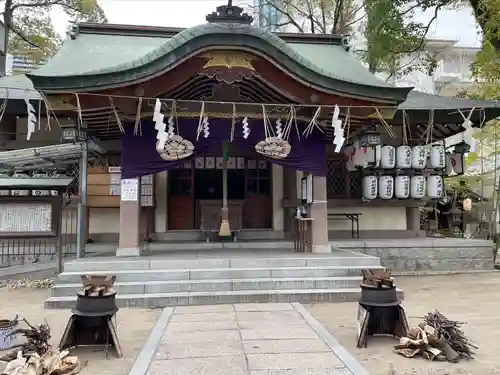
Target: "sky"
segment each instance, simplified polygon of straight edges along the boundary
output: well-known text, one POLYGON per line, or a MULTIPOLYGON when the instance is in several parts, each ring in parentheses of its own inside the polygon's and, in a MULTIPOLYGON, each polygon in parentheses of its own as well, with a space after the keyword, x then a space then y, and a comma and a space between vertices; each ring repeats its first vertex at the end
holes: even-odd
MULTIPOLYGON (((174 27, 189 27, 204 23, 206 14, 214 11, 217 6, 225 4, 227 0, 98 0, 105 12, 110 23, 157 26, 174 27)), ((466 46, 479 46, 480 40, 472 13, 469 9, 441 11, 437 20, 430 29, 429 37, 433 38, 457 40, 459 45, 466 46)), ((68 20, 64 13, 57 11, 53 11, 52 18, 55 26, 59 33, 64 35, 68 20)), ((418 15, 418 19, 423 21, 432 19, 432 11, 418 15)), ((254 0, 235 0, 234 3, 249 4, 254 0)))

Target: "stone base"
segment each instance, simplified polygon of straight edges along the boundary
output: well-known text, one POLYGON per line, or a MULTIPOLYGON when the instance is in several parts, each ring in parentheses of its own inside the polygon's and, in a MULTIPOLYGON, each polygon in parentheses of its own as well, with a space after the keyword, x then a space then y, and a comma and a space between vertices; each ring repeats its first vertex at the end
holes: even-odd
POLYGON ((358 252, 372 256, 379 257, 383 266, 389 268, 398 273, 430 273, 435 272, 442 273, 451 272, 493 270, 493 242, 488 240, 450 238, 413 238, 405 240, 388 240, 336 241, 332 243, 340 249, 358 252))
POLYGON ((141 251, 139 247, 132 247, 130 248, 118 248, 116 252, 116 256, 119 257, 132 257, 141 256, 141 251))
POLYGON ((312 252, 315 253, 331 253, 331 246, 329 245, 313 245, 312 248, 312 252))

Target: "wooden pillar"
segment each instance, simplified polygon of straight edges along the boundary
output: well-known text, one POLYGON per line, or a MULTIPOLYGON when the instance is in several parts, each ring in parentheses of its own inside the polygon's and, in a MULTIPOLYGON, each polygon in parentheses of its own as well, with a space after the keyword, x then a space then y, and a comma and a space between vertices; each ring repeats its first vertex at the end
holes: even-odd
POLYGON ((313 220, 312 225, 312 252, 320 253, 331 252, 331 250, 328 239, 328 230, 327 207, 327 200, 326 177, 315 176, 313 179, 313 202, 310 209, 310 216, 313 220))
POLYGON ((120 214, 120 222, 119 245, 115 256, 140 256, 141 254, 140 248, 141 244, 140 223, 141 211, 140 188, 140 178, 135 178, 133 179, 126 179, 122 180, 121 187, 120 214))
POLYGON ((284 220, 283 197, 283 167, 279 165, 272 163, 272 195, 273 217, 273 230, 278 231, 284 231, 284 220))

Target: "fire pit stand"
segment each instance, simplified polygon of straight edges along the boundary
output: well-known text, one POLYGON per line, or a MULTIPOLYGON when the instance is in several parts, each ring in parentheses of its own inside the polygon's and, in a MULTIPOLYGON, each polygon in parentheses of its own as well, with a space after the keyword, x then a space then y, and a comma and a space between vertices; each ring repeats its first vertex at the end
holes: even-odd
POLYGON ((368 336, 377 335, 391 335, 397 337, 401 337, 406 336, 409 329, 405 312, 397 295, 397 291, 389 271, 384 270, 385 274, 380 275, 380 270, 376 277, 370 277, 363 271, 364 279, 361 288, 361 296, 358 306, 358 314, 357 318, 358 324, 357 347, 367 347, 368 336))
POLYGON ((93 346, 104 347, 107 358, 109 348, 112 347, 115 351, 117 357, 122 357, 122 353, 115 326, 116 324, 116 314, 119 310, 116 304, 116 292, 112 287, 116 277, 94 276, 82 276, 83 289, 77 293, 77 299, 76 306, 72 311, 73 315, 70 318, 60 342, 59 347, 61 351, 68 348, 87 346, 93 346))

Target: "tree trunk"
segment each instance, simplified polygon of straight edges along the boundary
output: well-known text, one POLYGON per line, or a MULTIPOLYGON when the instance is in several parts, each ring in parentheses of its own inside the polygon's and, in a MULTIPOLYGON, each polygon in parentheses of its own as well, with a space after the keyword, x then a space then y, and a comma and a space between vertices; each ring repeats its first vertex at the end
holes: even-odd
POLYGON ((12 24, 12 6, 13 0, 6 0, 4 10, 4 20, 6 28, 4 37, 5 55, 0 60, 0 76, 6 76, 7 61, 7 57, 9 38, 10 29, 12 24))

